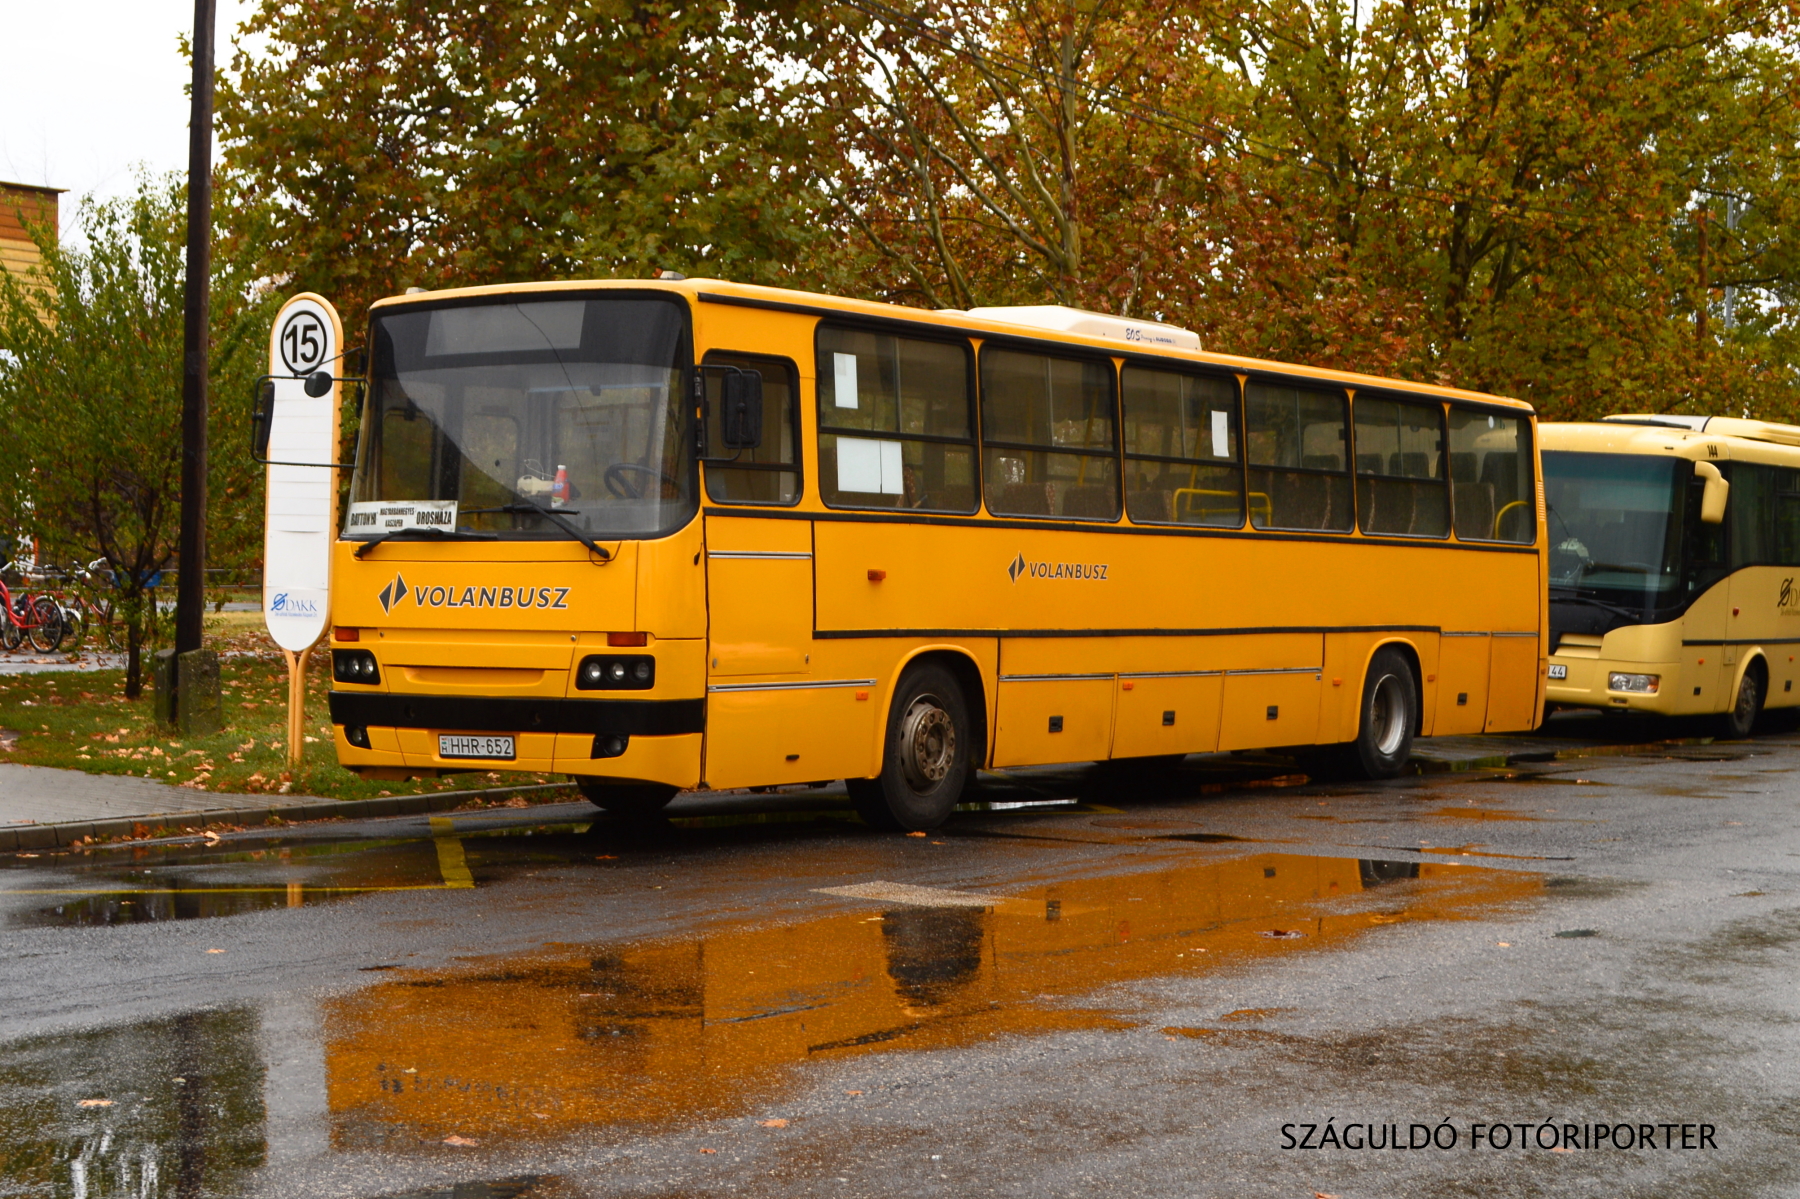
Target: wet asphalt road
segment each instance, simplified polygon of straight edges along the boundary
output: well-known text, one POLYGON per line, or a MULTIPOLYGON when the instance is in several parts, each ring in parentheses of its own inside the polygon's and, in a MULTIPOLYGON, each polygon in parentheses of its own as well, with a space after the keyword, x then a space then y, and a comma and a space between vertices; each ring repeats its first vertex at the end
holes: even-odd
POLYGON ((1643 732, 1609 727, 1592 756, 1370 784, 1300 782, 1291 763, 1253 757, 1192 759, 1174 779, 1141 781, 1074 769, 987 778, 972 810, 932 837, 877 836, 853 821, 833 791, 680 799, 669 823, 632 828, 579 805, 260 830, 221 841, 0 859, 0 1196, 662 1196, 1773 1196, 1799 1193, 1800 889, 1800 736, 1630 749, 1643 732), (1287 1148, 1321 1136, 1333 1142, 1454 1129, 1454 1149, 1287 1148), (1470 1146, 1471 1126, 1531 1122, 1532 1148, 1506 1147, 1470 1146))

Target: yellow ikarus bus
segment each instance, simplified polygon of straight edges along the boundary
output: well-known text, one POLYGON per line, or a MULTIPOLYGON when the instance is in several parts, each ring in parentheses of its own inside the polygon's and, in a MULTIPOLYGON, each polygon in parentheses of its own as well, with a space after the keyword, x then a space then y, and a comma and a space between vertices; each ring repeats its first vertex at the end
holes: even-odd
POLYGON ((843 780, 870 823, 917 831, 945 820, 975 769, 1322 744, 1373 777, 1399 772, 1415 735, 1529 729, 1539 720, 1546 628, 1543 541, 1532 410, 1504 398, 1206 353, 1189 331, 1055 307, 932 312, 711 280, 506 285, 381 300, 370 313, 369 375, 350 502, 333 563, 333 720, 341 763, 379 778, 475 769, 566 772, 609 811, 653 812, 679 791, 843 780))
POLYGON ((1794 685, 1800 640, 1800 428, 1735 418, 1621 414, 1595 423, 1547 423, 1541 426, 1550 551, 1551 652, 1546 699, 1553 705, 1676 715, 1718 714, 1721 733, 1747 736, 1763 709, 1800 704, 1794 685))

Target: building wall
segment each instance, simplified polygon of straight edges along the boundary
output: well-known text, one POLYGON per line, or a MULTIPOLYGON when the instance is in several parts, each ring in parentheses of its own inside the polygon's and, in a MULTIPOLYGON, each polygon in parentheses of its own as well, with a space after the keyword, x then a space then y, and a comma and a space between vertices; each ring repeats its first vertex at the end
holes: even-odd
POLYGON ((27 225, 48 224, 53 235, 59 233, 59 197, 62 190, 0 181, 0 269, 25 274, 37 266, 42 256, 27 229, 27 225))

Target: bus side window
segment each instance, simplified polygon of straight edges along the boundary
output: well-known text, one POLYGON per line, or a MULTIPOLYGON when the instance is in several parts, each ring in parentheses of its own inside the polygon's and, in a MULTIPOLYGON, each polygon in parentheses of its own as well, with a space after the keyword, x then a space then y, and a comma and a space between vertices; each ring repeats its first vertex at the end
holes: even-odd
POLYGON ((936 341, 821 325, 816 339, 820 487, 825 504, 833 507, 909 509, 967 513, 976 511, 975 453, 970 398, 970 351, 966 342, 936 341))
POLYGON ((985 499, 994 514, 1116 521, 1120 504, 1111 363, 984 348, 980 357, 982 396, 985 499))
POLYGON ((1800 566, 1800 470, 1776 469, 1775 474, 1775 561, 1783 565, 1800 566))
POLYGON ((1128 515, 1136 523, 1171 523, 1240 528, 1244 520, 1243 480, 1239 459, 1238 385, 1235 378, 1152 370, 1131 363, 1122 372, 1125 456, 1125 487, 1128 515))
POLYGON ((1532 454, 1528 422, 1522 418, 1460 408, 1452 404, 1449 415, 1449 444, 1455 533, 1459 540, 1494 541, 1527 545, 1535 541, 1536 492, 1532 475, 1532 454))
POLYGON ((1245 423, 1248 464, 1248 504, 1252 525, 1257 528, 1350 531, 1354 519, 1348 459, 1347 401, 1343 391, 1306 388, 1252 379, 1245 390, 1245 423))
POLYGON ((707 454, 719 457, 737 456, 733 463, 706 462, 705 466, 707 497, 716 502, 790 505, 798 502, 801 492, 801 477, 796 453, 797 393, 797 371, 789 359, 734 353, 709 352, 704 359, 707 366, 731 366, 761 374, 763 395, 763 439, 760 447, 740 452, 722 450, 723 438, 720 411, 724 371, 704 371, 707 402, 707 454))
POLYGON ((1726 463, 1726 472, 1730 485, 1727 514, 1731 529, 1729 541, 1729 567, 1734 570, 1745 566, 1776 563, 1778 559, 1774 543, 1776 521, 1775 468, 1740 462, 1726 463))
POLYGON ((1358 513, 1364 533, 1442 538, 1449 535, 1449 504, 1445 483, 1443 406, 1435 402, 1408 402, 1359 394, 1353 402, 1358 513))

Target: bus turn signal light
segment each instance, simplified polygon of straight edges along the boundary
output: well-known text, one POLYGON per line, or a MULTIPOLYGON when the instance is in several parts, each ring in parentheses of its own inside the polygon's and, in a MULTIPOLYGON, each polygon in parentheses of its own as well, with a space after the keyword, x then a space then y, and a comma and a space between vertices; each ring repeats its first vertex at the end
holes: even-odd
POLYGON ((647 634, 643 632, 613 632, 607 634, 607 643, 609 647, 643 647, 647 645, 647 634))
POLYGON ((359 640, 360 630, 354 627, 340 627, 333 628, 333 639, 342 642, 355 642, 359 640))
POLYGON ((871 568, 867 572, 867 577, 870 582, 881 582, 888 576, 885 570, 871 568))

